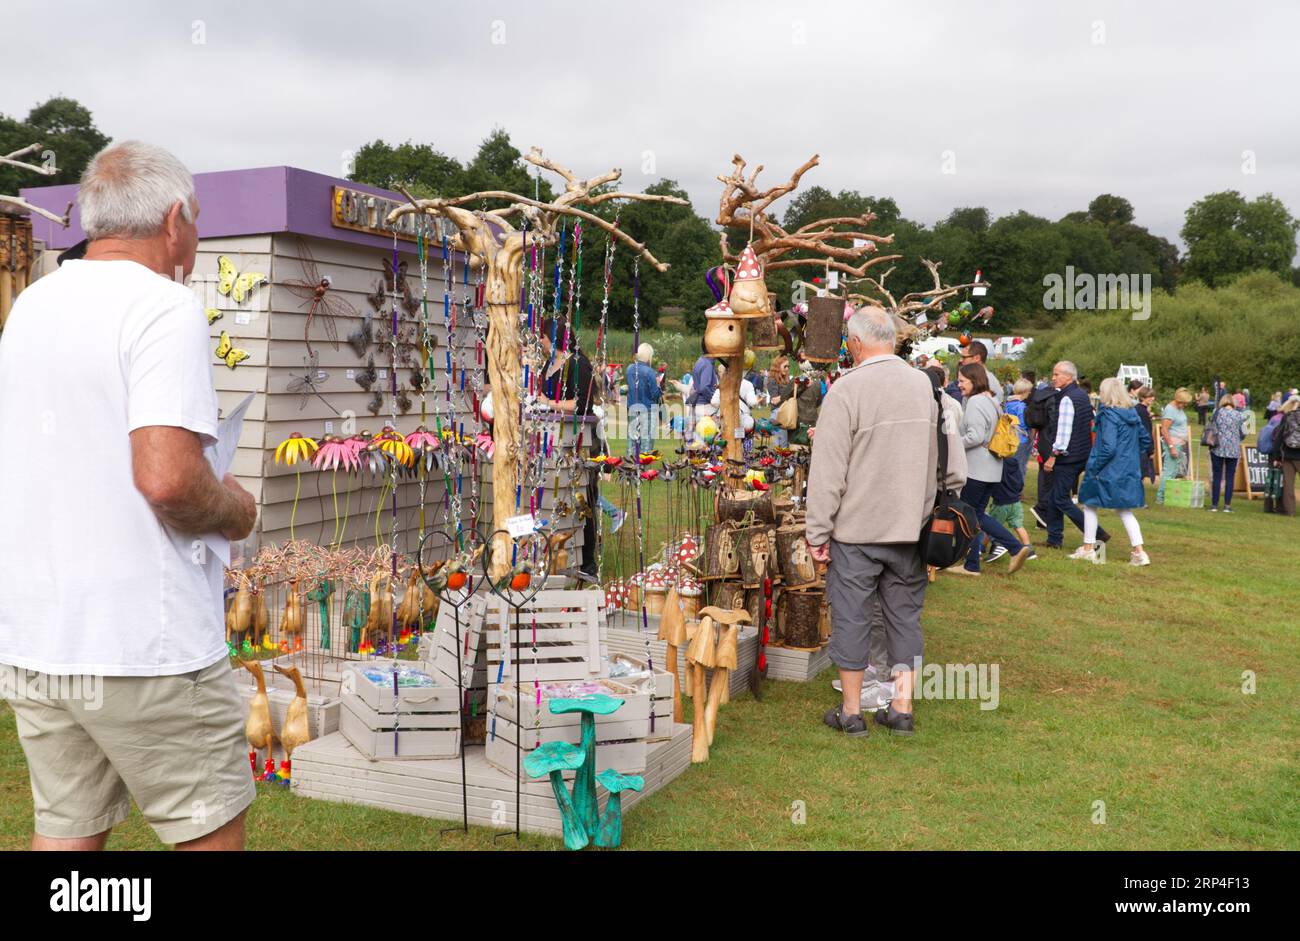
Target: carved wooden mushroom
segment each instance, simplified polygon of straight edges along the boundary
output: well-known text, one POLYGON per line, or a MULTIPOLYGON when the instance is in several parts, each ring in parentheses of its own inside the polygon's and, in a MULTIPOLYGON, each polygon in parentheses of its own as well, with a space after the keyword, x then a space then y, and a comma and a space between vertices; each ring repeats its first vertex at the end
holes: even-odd
POLYGON ((566 848, 579 851, 589 843, 588 835, 577 815, 573 801, 563 781, 563 772, 570 770, 576 771, 583 765, 585 758, 583 748, 564 741, 550 741, 541 745, 524 758, 523 765, 529 776, 536 778, 548 774, 562 819, 563 837, 566 848))
POLYGON ((673 723, 680 723, 684 721, 684 715, 681 696, 681 684, 678 678, 678 649, 687 644, 687 633, 685 621, 679 601, 677 587, 673 586, 668 593, 660 619, 657 639, 664 641, 666 646, 665 661, 665 669, 671 674, 673 681, 673 723))
POLYGON ((712 743, 718 708, 729 685, 729 672, 737 668, 737 650, 739 625, 751 621, 748 611, 724 609, 710 606, 701 609, 701 614, 723 625, 714 656, 714 671, 708 691, 708 700, 705 706, 705 730, 708 742, 712 743))
POLYGON ((715 608, 704 608, 701 612, 701 618, 687 652, 687 659, 691 666, 693 709, 693 732, 692 763, 698 763, 708 760, 709 740, 705 722, 706 699, 705 670, 715 664, 716 638, 713 619, 707 612, 719 610, 715 608))
POLYGON ((644 786, 644 778, 640 776, 622 774, 612 769, 608 769, 597 775, 597 780, 609 793, 606 809, 601 818, 594 840, 596 846, 606 848, 615 848, 621 844, 621 793, 625 790, 642 791, 644 786))

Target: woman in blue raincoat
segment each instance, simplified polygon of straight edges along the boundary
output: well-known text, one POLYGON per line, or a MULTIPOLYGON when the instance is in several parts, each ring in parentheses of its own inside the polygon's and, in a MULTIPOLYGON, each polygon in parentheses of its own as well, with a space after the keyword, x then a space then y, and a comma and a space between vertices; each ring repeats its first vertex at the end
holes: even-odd
POLYGON ((1138 417, 1122 380, 1112 377, 1104 380, 1100 388, 1100 404, 1094 428, 1095 438, 1078 494, 1078 501, 1084 514, 1084 543, 1070 558, 1098 562, 1104 562, 1104 546, 1099 554, 1096 536, 1098 525, 1097 508, 1117 509, 1132 546, 1130 565, 1144 566, 1151 562, 1143 547, 1141 530, 1133 510, 1145 504, 1141 473, 1141 456, 1152 448, 1151 432, 1138 417))

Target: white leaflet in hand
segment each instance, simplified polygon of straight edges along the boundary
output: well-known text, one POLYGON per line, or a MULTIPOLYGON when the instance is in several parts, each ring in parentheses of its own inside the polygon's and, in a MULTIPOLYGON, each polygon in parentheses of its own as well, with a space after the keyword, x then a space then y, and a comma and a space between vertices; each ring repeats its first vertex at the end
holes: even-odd
MULTIPOLYGON (((244 417, 254 398, 254 394, 250 393, 227 415, 219 421, 216 441, 204 449, 204 453, 213 469, 215 475, 220 479, 230 470, 237 448, 244 417)), ((204 535, 204 541, 210 550, 222 561, 223 565, 229 565, 231 556, 229 541, 217 533, 204 535)))

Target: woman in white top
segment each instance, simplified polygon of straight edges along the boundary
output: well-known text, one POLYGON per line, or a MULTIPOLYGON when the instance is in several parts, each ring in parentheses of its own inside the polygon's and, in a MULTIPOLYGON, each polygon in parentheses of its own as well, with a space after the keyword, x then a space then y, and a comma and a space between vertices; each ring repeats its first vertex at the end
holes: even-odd
MULTIPOLYGON (((755 424, 750 410, 759 404, 758 396, 752 384, 748 379, 742 378, 740 386, 739 401, 740 422, 744 432, 747 436, 752 431, 755 424)), ((725 373, 727 367, 721 365, 717 367, 719 375, 719 386, 714 392, 710 404, 720 413, 720 391, 722 383, 722 377, 725 373)))

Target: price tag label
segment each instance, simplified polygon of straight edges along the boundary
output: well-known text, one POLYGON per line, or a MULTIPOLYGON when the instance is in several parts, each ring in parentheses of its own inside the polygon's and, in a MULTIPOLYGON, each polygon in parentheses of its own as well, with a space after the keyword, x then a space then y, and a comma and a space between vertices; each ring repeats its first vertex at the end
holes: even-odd
POLYGON ((535 519, 530 513, 508 518, 505 521, 505 527, 511 538, 516 539, 533 534, 535 527, 535 519))
POLYGON ((828 278, 828 287, 833 290, 839 287, 839 271, 830 271, 828 278))
POLYGON ((235 315, 235 323, 238 325, 247 325, 251 323, 251 312, 247 311, 238 311, 235 315))
POLYGON ((378 379, 384 379, 388 378, 388 369, 380 368, 377 373, 378 379))
POLYGON ((328 420, 324 422, 324 429, 326 434, 333 433, 334 429, 334 425, 333 421, 328 420))
POLYGON ((316 376, 316 381, 324 381, 328 378, 327 373, 323 370, 318 370, 316 376))
POLYGON ((744 435, 744 431, 743 428, 737 428, 733 430, 733 437, 737 439, 743 439, 744 435))
POLYGON ((347 369, 346 372, 346 378, 349 380, 355 380, 355 369, 347 369))

